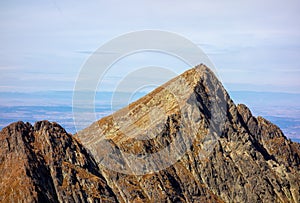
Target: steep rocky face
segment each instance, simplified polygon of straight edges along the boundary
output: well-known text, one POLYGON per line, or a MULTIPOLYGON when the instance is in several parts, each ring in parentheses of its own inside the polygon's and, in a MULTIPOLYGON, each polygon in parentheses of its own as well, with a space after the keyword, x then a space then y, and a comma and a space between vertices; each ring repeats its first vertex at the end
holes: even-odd
POLYGON ((299 145, 288 141, 279 128, 262 118, 254 118, 249 109, 243 105, 235 105, 221 84, 210 70, 201 65, 175 78, 134 103, 110 116, 104 118, 78 133, 78 137, 94 156, 104 176, 120 202, 133 202, 137 201, 148 202, 300 202, 299 145), (154 160, 150 159, 157 155, 154 160), (170 146, 175 143, 175 147, 170 146))
POLYGON ((0 175, 0 202, 90 202, 95 201, 116 202, 115 196, 100 173, 98 168, 94 160, 87 152, 84 147, 62 128, 62 127, 55 123, 51 123, 47 121, 37 122, 33 127, 28 123, 18 122, 10 125, 2 130, 0 134, 0 175))
POLYGON ((32 127, 29 123, 17 122, 3 129, 0 134, 0 202, 12 202, 16 201, 31 202, 296 202, 300 202, 300 144, 289 141, 278 127, 261 117, 254 117, 245 105, 235 105, 221 84, 210 70, 202 64, 186 72, 163 85, 144 97, 117 112, 94 123, 74 136, 67 133, 57 124, 46 121, 38 122, 32 127))

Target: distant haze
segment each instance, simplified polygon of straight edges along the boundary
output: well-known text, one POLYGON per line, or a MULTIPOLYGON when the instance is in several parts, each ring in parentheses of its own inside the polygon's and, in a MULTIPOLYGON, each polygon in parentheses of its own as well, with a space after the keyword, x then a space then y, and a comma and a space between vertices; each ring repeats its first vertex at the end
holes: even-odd
MULTIPOLYGON (((0 129, 12 122, 19 120, 27 121, 32 123, 41 120, 47 120, 59 122, 67 131, 72 133, 76 132, 74 124, 72 109, 72 91, 50 91, 46 92, 22 93, 14 93, 0 92, 0 129)), ((254 116, 263 116, 281 128, 287 137, 294 139, 300 139, 300 94, 262 92, 232 91, 228 93, 236 104, 242 103, 247 105, 251 110, 254 116)), ((113 92, 98 92, 95 96, 95 113, 97 120, 112 113, 114 109, 112 108, 111 103, 113 92)), ((146 92, 137 92, 130 101, 121 101, 118 106, 114 106, 114 108, 120 108, 137 99, 146 94, 146 92)))

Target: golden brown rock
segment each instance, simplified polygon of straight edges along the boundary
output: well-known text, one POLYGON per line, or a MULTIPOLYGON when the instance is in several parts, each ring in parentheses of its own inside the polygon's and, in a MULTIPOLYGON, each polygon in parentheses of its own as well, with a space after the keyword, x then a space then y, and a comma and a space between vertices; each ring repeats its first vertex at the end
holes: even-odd
POLYGON ((82 131, 77 135, 94 156, 100 167, 109 185, 115 191, 119 201, 130 202, 140 201, 147 202, 255 202, 299 202, 300 175, 299 170, 299 144, 293 143, 286 139, 278 127, 263 119, 253 117, 249 109, 244 105, 235 105, 221 84, 210 70, 203 65, 200 65, 175 78, 134 103, 110 116, 103 118, 82 131), (154 160, 148 158, 175 143, 177 147, 170 150, 173 154, 164 153, 154 160), (153 109, 161 109, 153 114, 153 109), (184 153, 180 153, 180 146, 184 153))

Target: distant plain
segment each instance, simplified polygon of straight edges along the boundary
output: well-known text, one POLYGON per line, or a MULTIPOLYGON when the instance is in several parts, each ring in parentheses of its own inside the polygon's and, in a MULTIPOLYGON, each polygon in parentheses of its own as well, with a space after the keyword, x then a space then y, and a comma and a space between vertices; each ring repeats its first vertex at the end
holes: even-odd
MULTIPOLYGON (((0 92, 0 129, 13 122, 20 120, 33 123, 40 120, 48 120, 57 122, 65 128, 69 133, 75 133, 76 129, 74 124, 72 108, 72 101, 73 91, 46 91, 44 92, 18 93, 8 92, 0 92)), ((234 91, 229 92, 231 97, 236 104, 243 103, 247 105, 255 116, 262 116, 269 120, 280 127, 286 136, 294 141, 300 142, 300 94, 268 92, 234 91)), ((113 111, 111 106, 112 92, 98 92, 95 96, 95 110, 96 118, 99 119, 104 116, 111 114, 113 111)), ((132 101, 146 94, 145 92, 140 92, 135 94, 131 101, 123 101, 119 104, 119 108, 125 106, 132 101)), ((81 126, 77 126, 77 130, 80 130, 81 126)), ((87 126, 91 123, 86 123, 85 126, 87 126)))

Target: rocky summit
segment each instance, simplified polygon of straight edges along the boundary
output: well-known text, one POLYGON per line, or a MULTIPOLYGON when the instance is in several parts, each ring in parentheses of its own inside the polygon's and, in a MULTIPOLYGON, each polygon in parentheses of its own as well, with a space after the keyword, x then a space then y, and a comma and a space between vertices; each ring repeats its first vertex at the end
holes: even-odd
POLYGON ((222 85, 212 71, 202 64, 189 70, 161 86, 137 101, 109 116, 105 117, 74 135, 68 134, 60 125, 46 121, 37 122, 33 127, 30 123, 16 122, 2 129, 0 136, 0 202, 7 202, 252 202, 300 202, 300 144, 288 140, 277 126, 261 117, 254 117, 245 105, 235 105, 222 85))
POLYGON ((94 159, 81 144, 56 123, 51 123, 47 121, 36 122, 34 126, 28 123, 18 122, 12 124, 2 130, 0 134, 0 161, 0 171, 1 175, 0 180, 0 202, 81 202, 83 201, 90 202, 96 200, 101 200, 107 202, 115 202, 118 200, 102 175, 94 159))

